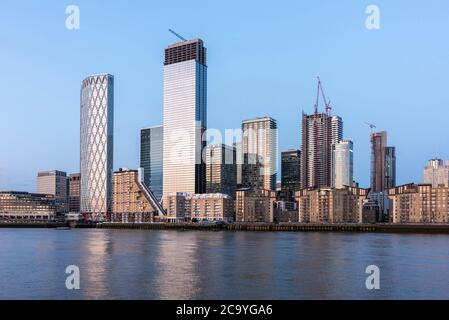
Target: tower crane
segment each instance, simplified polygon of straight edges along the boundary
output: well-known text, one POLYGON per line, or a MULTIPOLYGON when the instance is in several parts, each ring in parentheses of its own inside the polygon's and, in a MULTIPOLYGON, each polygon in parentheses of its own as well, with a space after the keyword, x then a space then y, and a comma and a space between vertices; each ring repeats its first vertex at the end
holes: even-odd
POLYGON ((364 123, 370 127, 372 133, 375 131, 373 130, 377 128, 377 126, 371 123, 366 122, 364 123))
POLYGON ((171 29, 167 30, 170 32, 178 38, 182 40, 183 42, 188 41, 183 37, 181 36, 177 33, 171 29))
POLYGON ((331 113, 332 108, 330 104, 331 104, 330 99, 329 102, 326 98, 320 77, 318 75, 317 79, 318 81, 317 90, 317 94, 315 106, 315 114, 319 113, 318 112, 319 103, 320 95, 321 93, 321 96, 325 105, 326 114, 329 116, 331 113))

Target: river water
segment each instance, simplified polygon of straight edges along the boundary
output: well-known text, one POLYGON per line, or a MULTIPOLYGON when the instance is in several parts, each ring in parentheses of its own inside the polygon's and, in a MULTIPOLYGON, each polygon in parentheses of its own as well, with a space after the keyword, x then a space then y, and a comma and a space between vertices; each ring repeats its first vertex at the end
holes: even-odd
POLYGON ((449 235, 342 233, 236 232, 225 231, 215 232, 156 230, 115 230, 93 229, 56 230, 48 229, 0 229, 0 299, 438 299, 449 299, 449 235), (66 289, 66 268, 70 265, 78 266, 80 273, 80 290, 70 290, 66 289), (380 271, 380 290, 367 290, 365 283, 367 278, 366 267, 376 265, 380 271))

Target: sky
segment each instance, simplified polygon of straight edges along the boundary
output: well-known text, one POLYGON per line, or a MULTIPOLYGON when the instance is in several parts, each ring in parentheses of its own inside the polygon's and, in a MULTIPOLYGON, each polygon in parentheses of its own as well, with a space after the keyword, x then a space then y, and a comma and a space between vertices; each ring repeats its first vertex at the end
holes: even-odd
POLYGON ((388 144, 397 147, 397 183, 422 182, 422 171, 428 160, 434 157, 449 159, 448 119, 449 113, 449 40, 449 2, 445 0, 414 1, 396 0, 239 1, 235 0, 110 1, 102 0, 42 1, 2 0, 0 13, 0 190, 36 191, 36 172, 44 170, 61 170, 70 173, 79 171, 79 101, 81 81, 90 74, 111 73, 115 78, 114 168, 137 168, 139 164, 139 128, 162 124, 163 64, 164 47, 179 40, 167 31, 170 27, 186 38, 202 38, 208 51, 208 128, 240 128, 242 120, 259 116, 271 116, 279 122, 279 151, 300 147, 300 117, 302 111, 312 113, 316 92, 316 77, 320 75, 327 97, 332 101, 333 113, 342 117, 344 124, 344 138, 354 141, 354 178, 364 187, 369 187, 370 129, 364 122, 376 124, 378 130, 388 130, 388 144), (370 30, 365 27, 367 5, 376 4, 380 11, 380 30, 370 30), (80 10, 80 30, 66 29, 67 5, 77 5, 80 10))

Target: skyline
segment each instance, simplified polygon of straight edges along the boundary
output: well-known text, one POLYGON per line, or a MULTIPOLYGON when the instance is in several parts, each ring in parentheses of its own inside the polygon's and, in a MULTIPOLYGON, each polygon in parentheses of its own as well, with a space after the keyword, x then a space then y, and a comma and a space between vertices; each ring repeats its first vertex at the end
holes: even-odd
MULTIPOLYGON (((162 124, 162 64, 164 48, 177 40, 166 30, 171 27, 187 38, 201 38, 207 43, 209 64, 208 128, 240 128, 242 119, 270 116, 279 122, 278 174, 280 178, 280 151, 300 148, 300 112, 312 113, 317 74, 321 76, 328 98, 333 102, 333 114, 343 117, 345 138, 354 141, 354 177, 362 186, 369 187, 370 130, 363 122, 368 121, 378 125, 377 131, 387 130, 390 144, 397 147, 398 185, 410 182, 422 183, 422 172, 428 160, 436 156, 445 160, 449 159, 449 141, 437 141, 444 125, 444 116, 439 117, 430 112, 427 120, 413 111, 434 109, 437 115, 445 115, 448 98, 435 92, 444 92, 449 66, 444 59, 449 47, 437 38, 444 37, 444 28, 436 30, 422 23, 444 24, 443 17, 432 12, 433 21, 425 20, 432 5, 410 7, 406 13, 398 11, 400 6, 378 1, 383 17, 381 30, 369 31, 364 28, 364 4, 354 6, 327 4, 325 13, 346 11, 352 19, 336 19, 337 30, 315 28, 286 30, 274 25, 282 40, 298 34, 309 37, 306 43, 320 46, 320 39, 336 35, 339 41, 346 32, 353 32, 343 45, 353 41, 358 43, 351 48, 334 48, 336 55, 303 46, 294 47, 291 42, 276 40, 283 46, 291 46, 281 60, 276 46, 260 46, 262 17, 254 18, 257 23, 251 33, 244 30, 236 37, 224 36, 224 25, 199 34, 198 30, 209 30, 181 17, 180 12, 186 7, 181 5, 159 19, 157 28, 141 28, 155 38, 142 43, 131 29, 147 21, 129 22, 115 26, 101 38, 101 20, 112 16, 117 19, 121 6, 111 3, 111 16, 102 14, 100 5, 79 1, 81 12, 81 30, 72 32, 64 28, 64 5, 28 4, 42 14, 38 19, 20 10, 21 4, 7 5, 0 15, 0 27, 5 47, 0 54, 5 71, 0 77, 0 86, 9 89, 3 92, 2 114, 6 111, 8 121, 0 126, 0 135, 8 138, 6 151, 0 159, 0 189, 35 191, 37 171, 61 169, 69 173, 79 172, 79 84, 87 75, 108 72, 116 78, 114 170, 123 167, 138 168, 140 128, 162 124), (400 29, 417 27, 403 20, 406 14, 412 20, 414 10, 423 12, 420 32, 416 36, 417 53, 406 49, 412 45, 400 29), (91 53, 83 54, 94 38, 95 53, 112 53, 96 62, 91 53), (390 63, 383 50, 392 48, 381 44, 385 39, 391 47, 391 41, 399 40, 390 63), (409 129, 421 124, 420 136, 411 144, 409 129), (113 36, 130 46, 128 52, 118 44, 108 43, 113 36), (423 43, 430 45, 428 55, 430 62, 423 58, 423 43), (414 62, 422 75, 407 74, 414 62), (391 9, 402 18, 400 23, 390 17, 391 9), (402 76, 393 77, 391 67, 404 72, 402 76), (391 32, 402 32, 400 40, 392 37, 391 32), (20 13, 20 26, 13 18, 20 13), (30 40, 30 26, 36 27, 30 40), (244 50, 232 50, 238 43, 244 50), (383 62, 372 58, 376 55, 383 57, 383 62), (312 52, 301 56, 303 48, 312 52), (26 69, 32 77, 22 77, 26 69), (377 103, 382 106, 379 110, 371 107, 377 103), (398 101, 402 104, 396 109, 391 109, 398 101), (392 113, 390 117, 382 119, 387 111, 392 113), (237 76, 231 72, 243 69, 237 76), (54 42, 37 43, 44 39, 54 42), (356 52, 367 54, 360 58, 356 52), (411 56, 401 57, 405 51, 411 56), (229 90, 236 96, 228 97, 229 90), (372 42, 370 46, 363 48, 367 42, 372 42), (171 13, 176 24, 169 19, 171 13), (367 47, 374 52, 364 52, 367 47), (397 121, 400 115, 405 121, 397 121), (318 55, 324 54, 323 62, 318 55), (369 106, 362 110, 361 104, 369 106), (22 89, 28 93, 20 95, 22 89)), ((281 25, 296 24, 304 26, 305 21, 278 20, 281 25)), ((122 7, 138 16, 143 15, 139 10, 122 7)), ((275 6, 275 13, 292 14, 275 6)), ((434 0, 444 8, 449 4, 434 0)), ((307 20, 307 14, 295 13, 307 20)), ((161 13, 166 5, 158 4, 161 13)), ((224 8, 233 8, 231 3, 224 8)))

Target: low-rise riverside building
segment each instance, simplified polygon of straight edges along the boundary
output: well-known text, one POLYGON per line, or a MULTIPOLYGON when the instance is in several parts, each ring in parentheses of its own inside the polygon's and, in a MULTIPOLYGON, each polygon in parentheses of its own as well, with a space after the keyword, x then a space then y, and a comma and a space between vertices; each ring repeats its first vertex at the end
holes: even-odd
POLYGON ((0 220, 38 221, 45 221, 54 220, 57 210, 55 198, 53 195, 45 194, 40 194, 24 192, 10 191, 6 191, 4 192, 0 192, 0 220))
POLYGON ((236 195, 235 207, 236 209, 236 222, 258 222, 271 223, 273 222, 276 208, 276 192, 271 190, 261 189, 244 188, 237 190, 236 195))
POLYGON ((140 170, 135 170, 121 169, 113 174, 113 188, 112 207, 111 222, 128 223, 144 223, 153 222, 154 216, 159 213, 155 204, 157 200, 148 188, 143 184, 143 172, 140 170))
POLYGON ((412 183, 392 188, 388 190, 388 195, 393 202, 392 217, 392 223, 449 223, 449 187, 442 185, 434 187, 430 184, 416 184, 412 183))
POLYGON ((369 189, 365 189, 354 187, 345 187, 340 189, 329 188, 311 189, 304 189, 296 192, 295 196, 298 203, 299 222, 304 223, 362 223, 363 204, 367 197, 369 189))
POLYGON ((198 221, 202 221, 206 220, 211 221, 215 221, 234 222, 234 201, 231 196, 222 193, 204 194, 191 194, 179 192, 168 195, 166 207, 167 207, 167 220, 171 222, 198 221))

